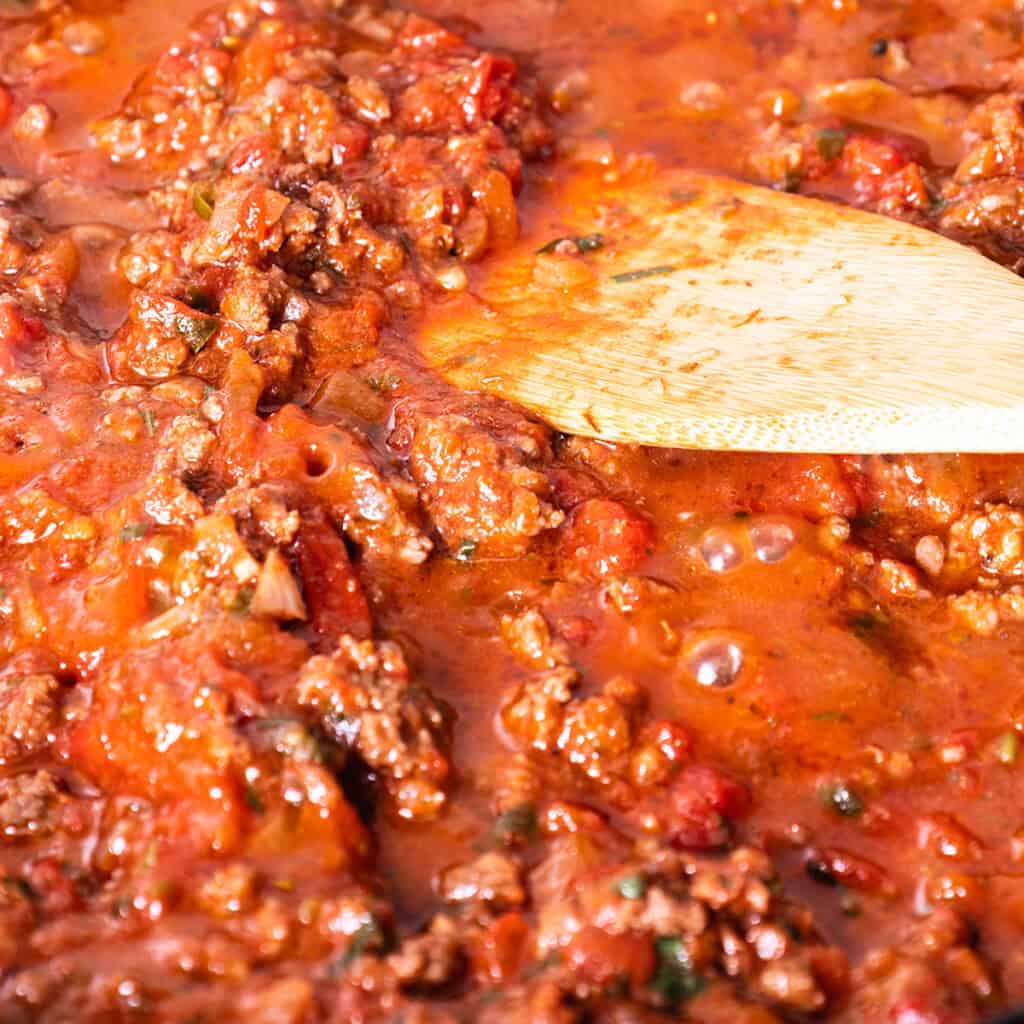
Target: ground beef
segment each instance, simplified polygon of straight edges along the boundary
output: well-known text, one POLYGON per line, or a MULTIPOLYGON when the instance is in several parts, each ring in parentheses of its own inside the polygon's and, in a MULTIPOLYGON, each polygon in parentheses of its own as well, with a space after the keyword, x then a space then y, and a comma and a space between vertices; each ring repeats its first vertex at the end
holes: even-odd
POLYGON ((409 468, 435 525, 448 547, 457 553, 462 545, 483 556, 512 556, 524 553, 534 536, 561 523, 564 515, 548 503, 549 485, 545 475, 524 465, 521 454, 503 446, 459 416, 445 416, 423 421, 414 434, 409 468))
POLYGON ((410 674, 400 649, 390 642, 379 645, 342 636, 333 655, 314 657, 304 666, 295 688, 296 703, 316 713, 328 735, 345 749, 357 754, 366 765, 381 774, 400 815, 420 819, 436 816, 446 799, 450 768, 448 760, 448 723, 446 710, 410 681, 410 674))
POLYGON ((13 677, 5 681, 0 696, 0 759, 6 764, 39 750, 47 745, 56 724, 59 702, 60 684, 52 675, 38 674, 22 677, 13 677))
POLYGON ((63 800, 61 788, 57 779, 53 774, 43 770, 0 778, 0 831, 8 839, 25 838, 49 834, 56 826, 56 818, 63 800))

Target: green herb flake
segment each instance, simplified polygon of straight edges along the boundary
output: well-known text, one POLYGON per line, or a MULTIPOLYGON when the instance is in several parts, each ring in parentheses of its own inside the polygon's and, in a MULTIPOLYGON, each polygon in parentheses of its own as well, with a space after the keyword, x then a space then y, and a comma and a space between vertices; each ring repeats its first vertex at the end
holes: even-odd
POLYGON ((193 187, 192 194, 192 203, 195 213, 203 220, 209 221, 212 216, 215 204, 210 184, 198 183, 193 187))
POLYGON ((856 529, 862 530, 869 529, 874 529, 880 525, 884 517, 883 511, 879 508, 875 508, 866 511, 851 520, 851 525, 856 529))
POLYGON ((244 790, 244 797, 247 804, 253 811, 259 814, 265 813, 266 809, 265 805, 259 794, 251 783, 246 783, 244 790))
POLYGON ((851 719, 846 713, 833 709, 826 709, 821 711, 813 712, 810 716, 811 720, 822 722, 849 723, 851 719))
POLYGON ((523 841, 531 839, 537 832, 537 822, 536 809, 532 804, 524 803, 513 807, 500 814, 496 820, 493 830, 494 837, 499 840, 507 842, 523 841))
POLYGON ((253 586, 243 585, 237 591, 231 599, 228 605, 228 610, 236 614, 244 614, 248 612, 254 593, 253 586))
POLYGON ((851 632, 864 641, 884 631, 888 626, 888 621, 884 615, 878 611, 853 614, 847 618, 847 625, 851 632))
POLYGON ((200 353, 219 328, 220 324, 218 320, 208 316, 179 314, 175 320, 175 326, 178 332, 186 341, 193 353, 200 353))
POLYGON ((680 939, 673 937, 661 937, 655 940, 655 949, 659 965, 649 985, 667 1005, 674 1007, 695 996, 703 989, 705 984, 702 978, 693 971, 690 959, 680 939))
POLYGON ((1007 766, 1012 765, 1017 761, 1020 753, 1020 743, 1018 735, 1013 731, 1007 731, 996 738, 992 746, 993 754, 998 762, 1007 766))
POLYGON ((157 422, 156 417, 152 410, 144 409, 140 411, 147 434, 152 437, 156 432, 157 422))
POLYGON ((606 241, 600 232, 581 236, 562 236, 551 240, 537 251, 538 254, 547 254, 553 252, 564 242, 572 243, 580 253, 588 253, 602 249, 606 241))
POLYGON ((678 268, 673 265, 660 265, 651 267, 624 272, 612 276, 612 281, 619 283, 625 283, 663 275, 675 272, 678 268))
POLYGON ((385 370, 382 374, 371 376, 367 379, 368 386, 374 391, 381 394, 385 394, 394 390, 401 385, 402 379, 389 370, 385 370))
POLYGON ((477 542, 471 539, 463 539, 455 552, 455 558, 457 562, 468 563, 474 559, 477 548, 477 542))
POLYGON ((647 888, 646 880, 640 874, 632 874, 626 876, 619 880, 616 888, 620 895, 629 900, 639 900, 646 894, 647 888))
POLYGON ((844 916, 851 918, 859 917, 862 912, 862 906, 860 901, 856 895, 844 889, 841 893, 839 899, 839 907, 844 916))
POLYGON ((119 539, 121 543, 128 543, 141 538, 146 535, 150 527, 150 522, 137 522, 127 524, 121 527, 118 534, 119 539))
POLYGON ((189 286, 186 291, 186 303, 192 308, 202 312, 209 312, 214 308, 208 295, 200 289, 194 286, 189 286))
POLYGON ((689 204, 697 200, 701 194, 699 190, 686 190, 673 188, 669 193, 670 199, 675 203, 683 205, 689 204))
POLYGON ((861 797, 845 782, 838 782, 822 787, 820 793, 821 798, 826 807, 836 811, 844 817, 853 818, 859 817, 865 811, 865 806, 861 797))
POLYGON ((835 161, 842 155, 848 136, 847 132, 841 129, 831 128, 825 128, 819 132, 816 141, 816 149, 822 160, 829 162, 835 161))
POLYGON ((800 169, 788 168, 781 179, 777 182, 775 186, 777 190, 789 193, 794 193, 798 191, 803 180, 803 173, 800 169))
POLYGON ((113 902, 111 909, 113 916, 120 918, 126 918, 133 907, 134 899, 131 895, 123 894, 117 897, 113 902))
POLYGON ((376 919, 372 916, 354 932, 348 947, 343 954, 330 965, 328 972, 332 977, 337 977, 345 973, 352 964, 360 957, 371 950, 383 947, 384 943, 384 934, 376 919))

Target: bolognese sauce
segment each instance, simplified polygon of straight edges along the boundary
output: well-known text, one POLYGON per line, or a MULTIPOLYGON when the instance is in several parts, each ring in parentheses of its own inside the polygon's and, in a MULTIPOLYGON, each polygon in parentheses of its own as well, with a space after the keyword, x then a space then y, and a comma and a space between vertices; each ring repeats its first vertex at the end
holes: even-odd
POLYGON ((516 238, 536 239, 534 273, 569 283, 615 222, 601 186, 655 164, 694 166, 915 221, 1019 270, 1024 252, 1024 12, 1005 0, 639 0, 635 3, 306 0, 0 0, 0 1021, 513 1024, 826 1021, 967 1024, 1024 1001, 1024 753, 1024 457, 1009 455, 780 456, 647 450, 568 436, 500 400, 450 389, 418 357, 416 326, 457 293, 485 286, 490 260, 516 238), (569 238, 535 237, 547 201, 582 171, 592 183, 593 231, 569 238))

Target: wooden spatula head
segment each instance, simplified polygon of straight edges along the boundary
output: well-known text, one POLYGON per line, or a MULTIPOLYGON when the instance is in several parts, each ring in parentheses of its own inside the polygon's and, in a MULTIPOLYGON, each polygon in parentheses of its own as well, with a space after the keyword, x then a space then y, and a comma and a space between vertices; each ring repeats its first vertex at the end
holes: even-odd
POLYGON ((1015 451, 1024 443, 1024 281, 967 247, 895 219, 701 174, 673 171, 609 181, 587 174, 561 187, 554 212, 485 268, 474 288, 439 306, 422 327, 421 346, 430 363, 455 385, 511 398, 565 431, 616 441, 685 448, 815 452, 1015 451), (545 240, 565 240, 539 254, 545 240))

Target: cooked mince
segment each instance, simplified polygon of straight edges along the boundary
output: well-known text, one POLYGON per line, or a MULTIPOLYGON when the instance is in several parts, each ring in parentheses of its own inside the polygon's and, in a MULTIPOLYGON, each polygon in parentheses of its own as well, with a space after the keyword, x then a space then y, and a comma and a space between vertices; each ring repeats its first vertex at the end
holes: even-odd
MULTIPOLYGON (((1003 0, 668 0, 471 3, 466 0, 0 0, 0 1021, 322 1024, 639 1024, 643 1022, 968 1024, 1024 1002, 1024 683, 1024 457, 957 454, 819 457, 644 450, 563 435, 508 403, 450 389, 419 358, 416 326, 455 293, 484 287, 493 257, 519 238, 530 242, 534 276, 567 288, 615 235, 615 215, 595 188, 588 234, 553 235, 543 212, 581 167, 614 181, 641 165, 688 165, 905 219, 974 246, 1015 271, 1024 263, 1024 10, 1003 0)), ((672 272, 668 266, 621 266, 616 280, 672 272)))

